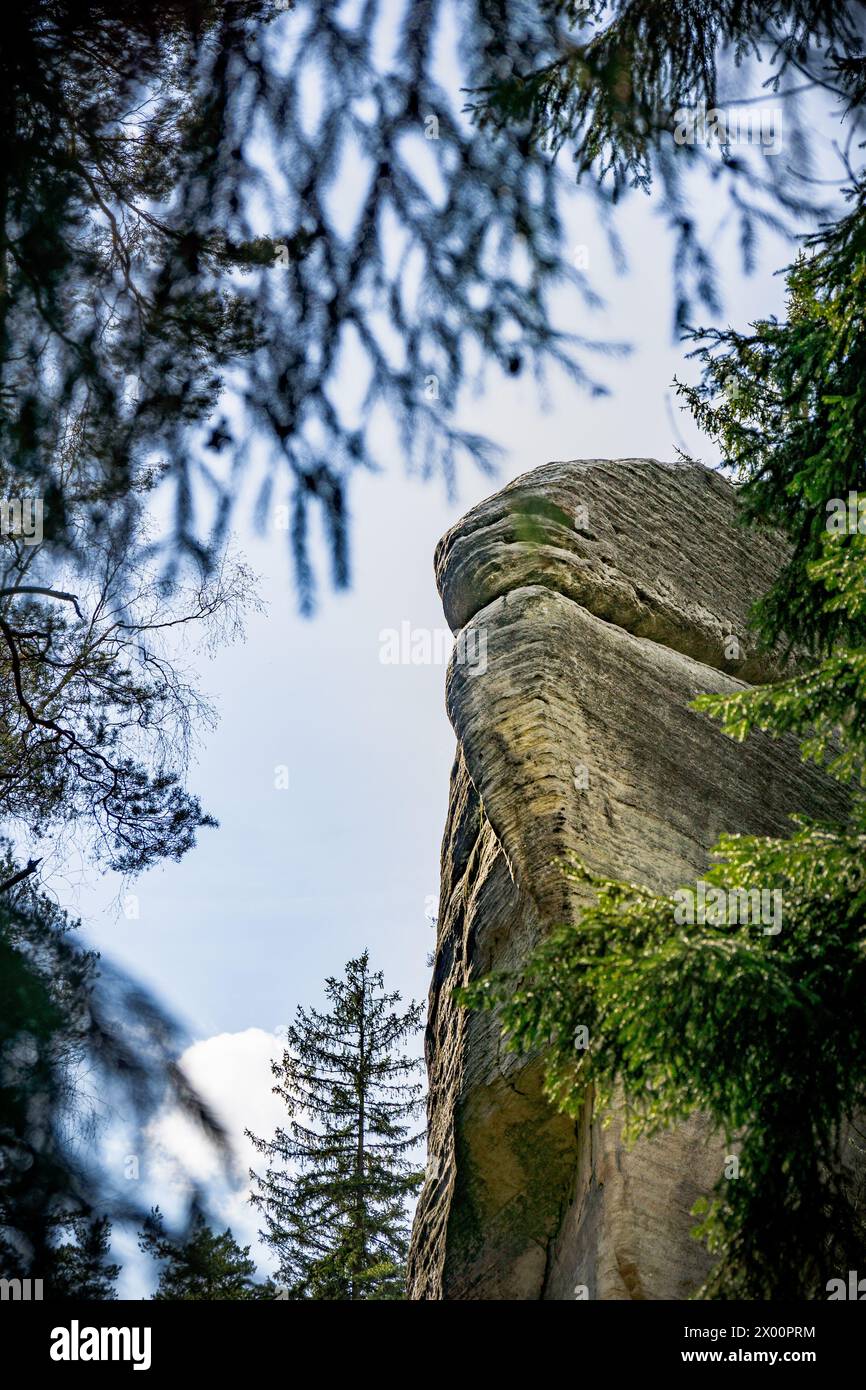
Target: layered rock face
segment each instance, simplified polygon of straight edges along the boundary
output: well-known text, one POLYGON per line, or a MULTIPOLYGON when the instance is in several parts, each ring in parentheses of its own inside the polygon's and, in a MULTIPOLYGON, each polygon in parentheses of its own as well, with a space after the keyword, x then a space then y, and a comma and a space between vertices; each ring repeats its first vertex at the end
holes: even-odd
POLYGON ((701 877, 720 832, 786 833, 792 812, 831 816, 841 810, 838 787, 800 762, 795 745, 757 737, 736 745, 688 705, 702 691, 730 691, 780 673, 775 657, 759 654, 747 626, 749 609, 772 581, 783 554, 771 539, 739 526, 735 489, 699 465, 630 460, 552 463, 520 478, 462 518, 437 547, 436 572, 447 620, 459 638, 447 681, 447 708, 458 740, 441 861, 440 912, 426 1043, 430 1087, 428 1174, 417 1210, 410 1262, 410 1296, 419 1299, 571 1299, 583 1287, 594 1300, 685 1298, 701 1284, 709 1264, 691 1233, 691 1206, 719 1179, 726 1155, 721 1141, 699 1116, 680 1129, 624 1149, 617 1120, 603 1129, 588 1096, 578 1125, 553 1111, 541 1094, 542 1059, 504 1052, 494 1017, 457 1008, 453 988, 491 969, 515 969, 551 927, 573 917, 582 901, 553 861, 576 854, 594 871, 668 891, 701 877))

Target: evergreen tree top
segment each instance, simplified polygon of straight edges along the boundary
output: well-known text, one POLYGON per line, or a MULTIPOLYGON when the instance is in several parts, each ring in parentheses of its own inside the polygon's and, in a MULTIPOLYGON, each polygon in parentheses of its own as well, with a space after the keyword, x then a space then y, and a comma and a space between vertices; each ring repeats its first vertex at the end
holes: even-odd
POLYGON ((268 1165, 261 1175, 251 1171, 252 1200, 264 1217, 263 1237, 280 1259, 280 1275, 292 1297, 354 1299, 402 1297, 408 1233, 407 1205, 422 1179, 413 1155, 421 1136, 412 1126, 422 1107, 422 1085, 415 1079, 421 1060, 400 1050, 422 1025, 422 1008, 414 1002, 399 1010, 400 994, 386 990, 382 972, 371 970, 367 951, 346 964, 344 976, 325 980, 328 1011, 299 1007, 282 1056, 273 1061, 274 1091, 284 1102, 288 1122, 270 1140, 247 1134, 268 1165))

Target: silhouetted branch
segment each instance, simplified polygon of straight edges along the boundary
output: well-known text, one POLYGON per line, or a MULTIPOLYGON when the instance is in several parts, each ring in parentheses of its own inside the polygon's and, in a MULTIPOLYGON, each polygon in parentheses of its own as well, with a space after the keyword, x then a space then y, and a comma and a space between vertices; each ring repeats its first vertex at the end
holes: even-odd
POLYGON ((20 870, 15 874, 8 878, 0 884, 0 892, 4 892, 11 888, 35 872, 42 860, 41 857, 36 859, 30 859, 26 867, 20 870))

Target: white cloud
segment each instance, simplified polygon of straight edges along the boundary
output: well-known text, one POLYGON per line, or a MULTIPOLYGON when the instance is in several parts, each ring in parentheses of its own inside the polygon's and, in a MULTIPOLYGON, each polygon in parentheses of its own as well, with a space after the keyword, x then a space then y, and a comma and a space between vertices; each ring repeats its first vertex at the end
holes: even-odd
POLYGON ((249 1204, 249 1167, 261 1167, 261 1160, 243 1131, 247 1128, 260 1137, 270 1138, 278 1125, 286 1123, 285 1107, 272 1092, 274 1080, 269 1063, 283 1051, 280 1034, 253 1027, 238 1033, 224 1033, 194 1042, 179 1059, 188 1080, 225 1129, 235 1157, 235 1171, 227 1176, 223 1171, 217 1154, 187 1117, 177 1110, 163 1112, 150 1131, 159 1159, 152 1177, 161 1207, 172 1215, 172 1202, 166 1198, 172 1188, 180 1198, 185 1185, 180 1175, 183 1171, 207 1186, 211 1210, 216 1225, 229 1225, 240 1244, 254 1247, 251 1252, 262 1270, 272 1268, 268 1252, 258 1243, 259 1216, 249 1204))
POLYGON ((244 1163, 253 1155, 252 1145, 243 1136, 247 1127, 255 1134, 269 1137, 279 1123, 285 1122, 285 1109, 280 1099, 272 1094, 274 1080, 271 1070, 271 1061, 282 1054, 283 1044, 281 1037, 258 1028, 250 1028, 238 1033, 222 1033, 194 1043, 185 1051, 180 1060, 182 1068, 194 1087, 221 1121, 244 1163))

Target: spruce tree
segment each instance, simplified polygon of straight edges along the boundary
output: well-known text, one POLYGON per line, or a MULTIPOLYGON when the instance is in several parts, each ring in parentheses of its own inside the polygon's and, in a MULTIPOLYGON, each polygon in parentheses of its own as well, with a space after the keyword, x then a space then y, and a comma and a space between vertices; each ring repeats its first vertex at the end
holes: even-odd
POLYGON ((111 1222, 105 1217, 77 1217, 69 1224, 73 1239, 55 1247, 48 1268, 46 1283, 47 1298, 54 1300, 77 1299, 108 1301, 116 1299, 115 1283, 121 1267, 110 1261, 111 1222))
POLYGON ((291 1298, 340 1301, 402 1298, 408 1237, 407 1201, 423 1179, 410 1156, 420 1137, 411 1124, 421 1109, 421 1084, 414 1079, 420 1064, 400 1048, 421 1027, 422 1006, 412 1002, 404 1012, 394 1011, 401 995, 385 991, 382 972, 370 971, 367 950, 347 963, 344 978, 326 980, 327 1012, 299 1007, 281 1059, 272 1063, 276 1094, 285 1102, 289 1123, 268 1140, 246 1133, 268 1162, 263 1176, 250 1171, 255 1190, 250 1199, 264 1216, 263 1238, 279 1258, 279 1276, 291 1298))
POLYGON ((274 1297, 276 1292, 271 1282, 255 1283, 256 1265, 249 1255, 249 1246, 241 1248, 228 1227, 221 1233, 213 1232, 201 1210, 194 1215, 188 1235, 184 1240, 173 1239, 165 1230, 162 1213, 156 1207, 150 1214, 139 1236, 139 1249, 162 1263, 158 1285, 152 1298, 161 1301, 257 1300, 274 1297))

